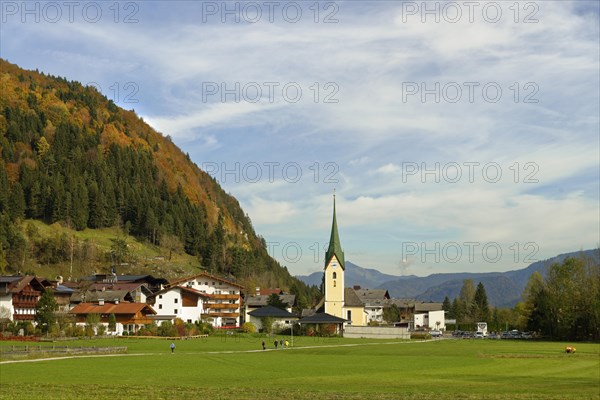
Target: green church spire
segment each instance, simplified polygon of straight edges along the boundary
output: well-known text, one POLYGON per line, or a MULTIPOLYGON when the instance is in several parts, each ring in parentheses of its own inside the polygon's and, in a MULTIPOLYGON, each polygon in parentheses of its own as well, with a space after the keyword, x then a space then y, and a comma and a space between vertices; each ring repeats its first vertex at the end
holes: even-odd
POLYGON ((335 193, 334 191, 333 200, 333 219, 331 233, 328 250, 327 249, 325 260, 325 268, 328 265, 334 255, 335 255, 341 267, 341 268, 345 270, 345 265, 344 254, 341 245, 338 232, 336 214, 335 197, 335 193))

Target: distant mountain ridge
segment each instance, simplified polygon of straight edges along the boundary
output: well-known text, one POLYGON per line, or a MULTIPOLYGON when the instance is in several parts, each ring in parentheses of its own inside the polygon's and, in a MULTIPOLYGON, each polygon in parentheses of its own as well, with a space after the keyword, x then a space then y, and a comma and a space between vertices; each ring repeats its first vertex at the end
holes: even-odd
MULTIPOLYGON (((417 277, 413 275, 404 277, 393 275, 385 274, 375 269, 367 268, 363 268, 349 261, 346 261, 346 269, 345 278, 346 286, 351 286, 358 285, 367 288, 374 288, 393 280, 408 279, 408 278, 417 277)), ((321 272, 315 272, 309 275, 295 276, 299 279, 309 285, 314 285, 318 286, 321 284, 323 273, 321 272)))
MULTIPOLYGON (((381 289, 387 289, 392 298, 414 298, 420 300, 441 302, 446 295, 451 299, 458 297, 464 279, 472 279, 475 284, 482 282, 485 287, 489 302, 492 306, 505 307, 511 307, 521 300, 521 296, 529 278, 536 271, 544 275, 548 267, 554 263, 559 263, 568 257, 585 257, 600 262, 600 255, 598 249, 594 249, 561 254, 546 260, 534 262, 524 269, 501 272, 477 273, 446 273, 434 274, 424 277, 412 276, 397 276, 384 274, 375 269, 368 269, 362 268, 348 261, 346 263, 345 283, 347 287, 358 285, 364 288, 381 289)), ((322 272, 316 272, 306 276, 296 276, 301 280, 310 285, 320 285, 322 277, 322 272)))

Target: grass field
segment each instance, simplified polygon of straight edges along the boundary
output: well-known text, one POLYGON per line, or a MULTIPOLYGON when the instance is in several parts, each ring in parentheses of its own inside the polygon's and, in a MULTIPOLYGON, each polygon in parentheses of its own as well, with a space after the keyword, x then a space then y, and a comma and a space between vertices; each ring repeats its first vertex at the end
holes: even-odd
MULTIPOLYGON (((261 349, 261 338, 245 336, 223 336, 176 342, 175 354, 170 353, 169 342, 164 340, 122 339, 84 340, 60 345, 129 346, 128 355, 105 357, 88 357, 0 364, 0 399, 171 399, 176 398, 197 399, 437 399, 600 399, 600 346, 596 344, 577 344, 576 354, 564 354, 565 343, 546 342, 485 340, 442 340, 426 342, 381 340, 295 337, 293 348, 275 350, 269 339, 267 352, 261 349)), ((16 343, 0 342, 0 347, 16 343)))

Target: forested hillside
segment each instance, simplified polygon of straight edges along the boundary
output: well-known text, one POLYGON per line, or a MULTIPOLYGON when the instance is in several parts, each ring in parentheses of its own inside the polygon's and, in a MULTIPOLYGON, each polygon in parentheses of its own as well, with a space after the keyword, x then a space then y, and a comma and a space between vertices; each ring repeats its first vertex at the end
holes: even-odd
POLYGON ((31 270, 40 263, 59 264, 82 252, 83 242, 77 237, 41 237, 26 220, 38 220, 48 224, 57 223, 74 231, 115 227, 119 233, 110 249, 90 258, 102 268, 110 268, 110 263, 127 261, 127 234, 171 254, 179 252, 195 257, 198 266, 213 272, 234 276, 251 284, 291 287, 309 294, 306 286, 290 276, 286 269, 268 256, 264 240, 255 233, 250 220, 234 197, 229 195, 207 174, 199 169, 170 139, 156 132, 133 112, 121 109, 94 89, 62 78, 24 70, 0 58, 0 274, 31 270))

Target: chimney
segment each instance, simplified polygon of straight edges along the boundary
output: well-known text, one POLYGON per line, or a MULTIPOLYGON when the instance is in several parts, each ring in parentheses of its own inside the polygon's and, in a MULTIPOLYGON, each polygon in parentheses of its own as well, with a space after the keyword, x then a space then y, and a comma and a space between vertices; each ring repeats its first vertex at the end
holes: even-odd
POLYGON ((119 304, 119 299, 117 298, 114 299, 114 304, 119 304))
POLYGON ((260 287, 256 287, 255 290, 255 295, 258 295, 256 296, 260 295, 260 287))
POLYGON ((63 283, 63 277, 59 275, 57 277, 56 275, 56 280, 59 285, 63 283))
POLYGON ((98 304, 101 306, 105 305, 104 304, 104 299, 98 299, 98 304))

